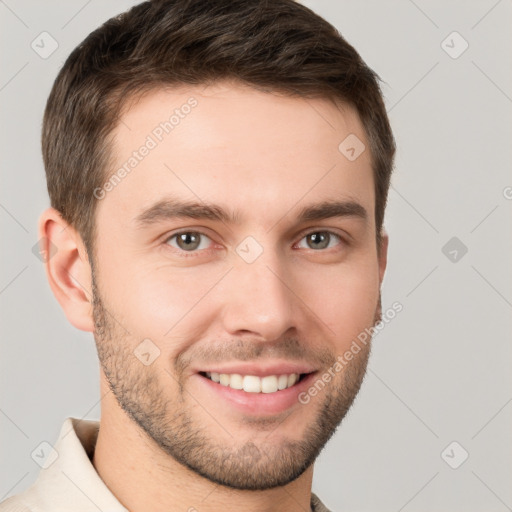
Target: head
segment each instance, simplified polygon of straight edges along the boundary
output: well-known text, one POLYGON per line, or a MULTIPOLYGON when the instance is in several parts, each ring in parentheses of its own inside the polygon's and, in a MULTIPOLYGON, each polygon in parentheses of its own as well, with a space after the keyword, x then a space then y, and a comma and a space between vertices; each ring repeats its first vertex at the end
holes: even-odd
POLYGON ((395 145, 376 76, 333 26, 293 0, 188 0, 160 0, 140 4, 94 31, 74 50, 59 73, 49 98, 43 124, 43 153, 52 208, 42 216, 41 231, 58 249, 46 263, 50 284, 72 324, 94 333, 103 376, 121 410, 159 450, 205 478, 237 489, 263 489, 283 485, 297 478, 311 465, 348 410, 363 380, 369 353, 369 343, 341 370, 333 370, 336 360, 364 330, 380 319, 380 288, 386 264, 387 238, 382 229, 395 145), (296 398, 328 372, 329 384, 306 404, 296 398))

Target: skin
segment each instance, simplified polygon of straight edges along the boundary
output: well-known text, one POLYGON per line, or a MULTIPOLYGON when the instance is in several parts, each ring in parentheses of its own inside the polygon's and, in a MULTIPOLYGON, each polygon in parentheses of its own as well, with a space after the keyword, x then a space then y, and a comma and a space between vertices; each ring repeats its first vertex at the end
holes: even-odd
POLYGON ((337 147, 352 132, 368 146, 358 115, 352 108, 322 99, 305 99, 260 92, 237 83, 224 82, 209 86, 153 90, 129 106, 115 132, 113 173, 141 146, 154 128, 193 95, 198 105, 115 187, 99 201, 96 216, 96 243, 93 269, 79 234, 50 207, 40 218, 40 234, 59 249, 46 263, 47 277, 71 324, 95 335, 101 367, 101 424, 93 463, 100 476, 123 505, 133 512, 153 510, 221 510, 274 511, 309 510, 314 459, 348 410, 364 376, 369 350, 363 350, 307 405, 296 401, 284 411, 269 413, 241 409, 215 391, 198 371, 237 362, 280 365, 291 362, 308 365, 320 378, 359 334, 377 321, 380 309, 380 289, 386 265, 387 235, 377 252, 372 168, 368 149, 351 163, 337 147), (152 204, 169 197, 218 205, 239 215, 236 223, 211 219, 167 218, 142 226, 135 219, 152 204), (365 219, 353 215, 298 222, 300 209, 328 200, 357 202, 368 212, 365 219), (179 230, 206 234, 196 251, 185 251, 172 236, 179 230), (161 351, 152 364, 144 365, 133 354, 145 338, 161 351), (235 250, 247 237, 253 237, 263 252, 250 264, 235 250), (307 234, 333 232, 327 247, 318 248, 307 234))

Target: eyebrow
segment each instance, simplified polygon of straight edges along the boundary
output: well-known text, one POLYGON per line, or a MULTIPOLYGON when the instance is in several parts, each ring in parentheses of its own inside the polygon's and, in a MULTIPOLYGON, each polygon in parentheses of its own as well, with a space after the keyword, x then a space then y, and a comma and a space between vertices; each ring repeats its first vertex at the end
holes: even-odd
POLYGON ((368 218, 368 214, 365 208, 359 203, 355 201, 326 201, 303 208, 298 215, 298 219, 300 222, 313 221, 337 217, 354 217, 366 221, 368 218))
POLYGON ((140 213, 135 220, 138 225, 142 227, 167 220, 179 218, 205 219, 234 224, 239 223, 239 216, 234 212, 229 212, 219 205, 209 204, 191 201, 185 201, 173 198, 160 200, 140 213))
MULTIPOLYGON (((229 211, 218 205, 192 201, 186 201, 170 198, 158 201, 141 212, 135 219, 136 224, 142 228, 157 223, 169 220, 183 218, 212 220, 229 224, 236 224, 241 222, 241 215, 235 211, 229 211)), ((352 217, 367 221, 368 217, 367 210, 359 203, 355 201, 328 200, 302 208, 297 217, 298 223, 338 217, 352 217)))

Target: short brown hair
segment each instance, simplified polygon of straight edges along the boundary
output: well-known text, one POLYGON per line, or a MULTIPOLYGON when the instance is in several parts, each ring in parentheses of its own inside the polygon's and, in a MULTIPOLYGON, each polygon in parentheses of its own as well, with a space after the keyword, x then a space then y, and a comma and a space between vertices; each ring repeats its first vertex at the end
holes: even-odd
POLYGON ((356 107, 370 144, 375 184, 375 222, 379 242, 393 164, 395 145, 377 76, 332 25, 306 7, 292 0, 155 0, 142 3, 109 20, 89 35, 70 55, 56 78, 47 103, 43 122, 42 147, 51 204, 80 234, 90 255, 94 238, 94 215, 97 200, 93 191, 102 185, 111 163, 112 134, 127 99, 155 87, 178 85, 207 85, 222 79, 234 79, 262 90, 281 92, 291 96, 340 100, 356 107))

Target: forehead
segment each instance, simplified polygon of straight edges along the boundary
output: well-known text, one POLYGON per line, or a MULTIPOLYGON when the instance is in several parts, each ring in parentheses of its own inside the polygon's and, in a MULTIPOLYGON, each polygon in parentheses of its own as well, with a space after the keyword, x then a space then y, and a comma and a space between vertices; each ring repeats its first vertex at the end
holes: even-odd
POLYGON ((328 99, 309 99, 259 91, 245 85, 223 82, 206 87, 200 86, 153 90, 126 108, 114 133, 113 165, 105 177, 105 184, 112 183, 97 210, 134 219, 144 208, 168 195, 225 205, 229 210, 251 214, 264 222, 273 223, 282 212, 320 200, 349 199, 362 203, 372 218, 374 209, 374 192, 370 153, 367 148, 355 160, 347 158, 344 141, 356 141, 358 152, 368 144, 357 111, 348 105, 336 105, 328 99))

